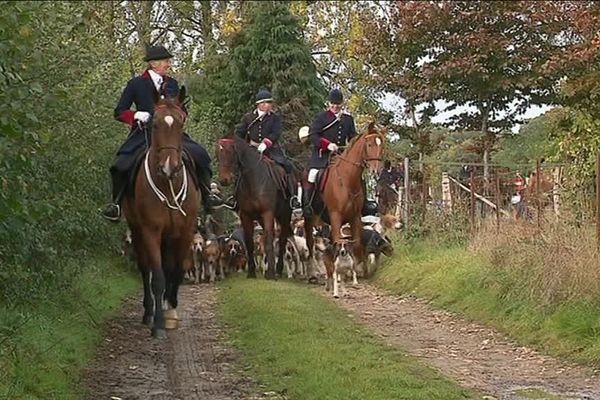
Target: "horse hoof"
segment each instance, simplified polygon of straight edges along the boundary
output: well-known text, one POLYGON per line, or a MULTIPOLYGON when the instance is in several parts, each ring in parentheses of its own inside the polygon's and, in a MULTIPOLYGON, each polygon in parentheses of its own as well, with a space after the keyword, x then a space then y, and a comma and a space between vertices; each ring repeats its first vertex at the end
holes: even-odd
POLYGON ((334 293, 333 298, 338 299, 341 297, 337 294, 335 294, 334 293))
POLYGON ((159 329, 153 328, 152 331, 152 337, 154 337, 156 339, 165 339, 167 338, 167 334, 165 329, 159 329))
POLYGON ((247 277, 249 279, 256 279, 257 277, 256 273, 252 273, 248 272, 247 277))
POLYGON ((153 316, 151 315, 144 315, 142 320, 142 324, 147 325, 145 326, 150 326, 152 324, 153 320, 153 316))
POLYGON ((276 280, 276 276, 275 274, 271 274, 267 273, 266 275, 265 273, 265 279, 270 280, 276 280))
POLYGON ((314 285, 318 284, 318 278, 313 276, 309 278, 308 279, 308 283, 311 284, 316 284, 314 285))

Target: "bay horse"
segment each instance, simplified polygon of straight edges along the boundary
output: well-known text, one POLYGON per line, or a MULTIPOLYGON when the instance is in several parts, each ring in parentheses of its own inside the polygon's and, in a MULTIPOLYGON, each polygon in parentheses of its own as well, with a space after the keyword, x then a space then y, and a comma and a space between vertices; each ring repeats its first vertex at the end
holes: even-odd
POLYGON ((395 210, 398 199, 398 195, 397 191, 387 184, 382 182, 378 182, 376 188, 378 197, 378 201, 379 205, 378 209, 381 214, 387 214, 390 212, 394 212, 395 210))
POLYGON ((166 338, 165 323, 165 316, 176 319, 178 288, 191 261, 191 245, 195 230, 200 194, 193 184, 191 173, 183 163, 182 150, 183 126, 185 115, 181 107, 185 94, 185 89, 181 88, 179 98, 155 99, 155 109, 152 122, 151 144, 145 155, 143 163, 135 177, 134 196, 124 198, 123 211, 132 233, 133 246, 138 256, 138 266, 142 276, 144 291, 143 304, 144 308, 143 323, 149 326, 153 321, 152 336, 156 338, 166 338), (171 308, 163 313, 163 298, 171 308))
POLYGON ((274 241, 275 221, 280 225, 279 243, 287 243, 287 239, 291 236, 291 228, 290 223, 292 211, 289 202, 284 195, 286 188, 285 175, 282 167, 277 166, 275 162, 264 157, 254 148, 241 138, 236 135, 230 135, 217 141, 215 151, 218 167, 219 180, 222 185, 227 186, 235 182, 234 194, 239 210, 239 214, 244 233, 244 241, 246 246, 248 261, 247 278, 256 278, 256 265, 254 255, 254 220, 258 221, 262 225, 264 233, 264 249, 267 267, 265 279, 276 279, 276 273, 281 276, 283 269, 283 257, 285 249, 284 245, 279 246, 276 270, 273 245, 274 241))
MULTIPOLYGON (((380 171, 383 156, 385 139, 385 131, 379 132, 375 130, 374 123, 370 123, 367 133, 355 136, 341 155, 335 155, 327 169, 328 176, 322 194, 322 198, 328 213, 331 227, 331 237, 333 244, 341 243, 341 226, 347 223, 351 224, 352 239, 354 243, 352 247, 356 263, 366 266, 366 258, 364 249, 361 243, 362 228, 361 213, 364 201, 364 189, 361 175, 366 167, 370 173, 375 174, 380 171)), ((315 267, 314 250, 313 226, 318 222, 319 216, 315 211, 312 217, 305 219, 305 232, 310 255, 310 262, 313 272, 315 267)), ((327 282, 326 289, 331 290, 333 282, 333 272, 327 268, 327 282)))

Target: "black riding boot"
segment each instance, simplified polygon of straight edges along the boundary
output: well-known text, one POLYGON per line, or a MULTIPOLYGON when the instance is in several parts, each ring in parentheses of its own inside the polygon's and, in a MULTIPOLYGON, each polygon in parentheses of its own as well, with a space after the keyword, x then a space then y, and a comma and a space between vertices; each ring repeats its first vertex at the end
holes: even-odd
POLYGON ((113 222, 118 222, 120 218, 121 214, 121 209, 120 204, 121 200, 124 196, 127 185, 127 173, 120 171, 116 169, 111 169, 112 187, 112 203, 106 205, 102 212, 102 216, 106 219, 113 222))
POLYGON ((311 203, 313 198, 315 184, 311 183, 307 183, 303 190, 303 197, 302 201, 303 205, 302 207, 304 216, 305 218, 309 218, 313 216, 313 211, 311 203))
POLYGON ((288 173, 287 176, 288 190, 290 194, 290 207, 294 210, 300 209, 302 206, 300 203, 300 199, 298 199, 297 194, 296 186, 294 181, 294 177, 293 173, 288 173))

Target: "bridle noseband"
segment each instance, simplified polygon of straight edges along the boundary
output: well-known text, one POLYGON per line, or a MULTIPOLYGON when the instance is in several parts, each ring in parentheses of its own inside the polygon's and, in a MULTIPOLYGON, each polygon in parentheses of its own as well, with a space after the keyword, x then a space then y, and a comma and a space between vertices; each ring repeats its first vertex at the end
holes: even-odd
MULTIPOLYGON (((368 167, 368 162, 371 161, 382 161, 382 157, 366 157, 362 159, 362 162, 357 162, 349 160, 345 158, 340 154, 335 158, 339 158, 341 160, 346 162, 359 168, 364 168, 368 167)), ((364 140, 366 144, 366 141, 369 137, 374 136, 381 137, 382 135, 378 133, 372 133, 364 136, 364 140)), ((366 150, 366 146, 364 146, 362 151, 363 155, 365 154, 366 150)))

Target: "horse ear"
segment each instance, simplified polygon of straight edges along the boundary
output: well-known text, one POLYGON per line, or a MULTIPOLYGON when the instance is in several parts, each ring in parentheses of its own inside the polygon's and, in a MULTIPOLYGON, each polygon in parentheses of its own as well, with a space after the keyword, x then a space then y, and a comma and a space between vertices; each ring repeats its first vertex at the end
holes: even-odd
POLYGON ((368 133, 372 133, 376 131, 375 126, 375 121, 373 121, 369 123, 368 129, 368 133))
POLYGON ((186 99, 187 90, 185 85, 181 85, 179 92, 178 100, 180 104, 184 104, 184 102, 186 99))
POLYGON ((153 91, 153 100, 154 104, 158 104, 159 101, 161 97, 159 93, 158 92, 153 90, 152 93, 153 91))

